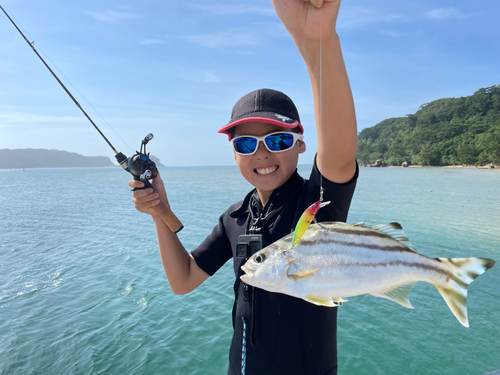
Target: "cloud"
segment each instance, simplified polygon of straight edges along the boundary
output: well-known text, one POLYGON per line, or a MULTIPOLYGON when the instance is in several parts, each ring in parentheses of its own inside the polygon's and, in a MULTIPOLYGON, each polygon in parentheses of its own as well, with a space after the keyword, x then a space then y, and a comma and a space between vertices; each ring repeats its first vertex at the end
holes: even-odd
MULTIPOLYGON (((432 9, 432 10, 422 12, 418 14, 401 14, 384 12, 372 7, 356 6, 346 6, 339 17, 338 24, 338 29, 358 29, 378 24, 405 23, 413 23, 428 20, 465 19, 476 15, 479 13, 466 13, 454 7, 432 9)), ((393 32, 384 32, 387 36, 398 37, 408 35, 407 33, 393 32)))
POLYGON ((32 124, 35 123, 78 123, 82 122, 82 116, 58 116, 38 115, 26 113, 18 113, 15 112, 11 113, 0 113, 0 119, 4 125, 20 123, 32 124))
POLYGON ((261 33, 265 32, 268 36, 277 37, 284 37, 288 38, 291 36, 281 22, 275 22, 269 21, 267 22, 256 22, 251 25, 255 26, 257 31, 255 31, 261 33))
POLYGON ((257 37, 253 34, 244 32, 236 32, 232 30, 227 31, 209 34, 201 34, 181 37, 186 40, 200 45, 204 47, 211 48, 218 48, 230 46, 245 46, 256 45, 261 44, 257 37))
POLYGON ((428 18, 439 20, 448 19, 460 19, 467 18, 473 16, 473 14, 467 14, 454 7, 447 7, 449 8, 444 8, 434 9, 427 12, 426 14, 428 18))
POLYGON ((111 23, 121 23, 122 21, 142 18, 141 14, 130 12, 117 12, 113 11, 95 12, 86 11, 87 14, 101 21, 111 23))
POLYGON ((154 39, 148 39, 150 40, 145 40, 140 42, 141 45, 156 45, 167 44, 170 42, 166 40, 154 39))
POLYGON ((213 72, 209 71, 204 71, 203 73, 204 77, 204 81, 208 83, 214 83, 222 81, 220 80, 222 79, 213 72))
POLYGON ((195 9, 206 11, 212 14, 221 16, 228 15, 232 15, 248 13, 255 13, 267 16, 274 16, 275 14, 273 7, 269 6, 264 6, 238 5, 230 5, 214 4, 209 5, 196 5, 192 7, 195 9))
POLYGON ((404 32, 386 31, 382 31, 382 34, 392 37, 402 37, 411 36, 420 35, 420 32, 404 32))
POLYGON ((360 28, 379 23, 405 22, 409 22, 412 20, 405 15, 385 13, 369 7, 353 6, 350 7, 346 6, 338 20, 338 29, 351 29, 360 28))

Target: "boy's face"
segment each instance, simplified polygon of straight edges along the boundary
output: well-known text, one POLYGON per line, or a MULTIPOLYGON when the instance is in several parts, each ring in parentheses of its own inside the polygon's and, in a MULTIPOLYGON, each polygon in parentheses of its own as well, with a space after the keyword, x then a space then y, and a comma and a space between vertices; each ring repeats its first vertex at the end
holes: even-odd
MULTIPOLYGON (((235 160, 239 168, 240 172, 246 180, 256 187, 262 202, 264 204, 274 190, 284 184, 294 172, 297 166, 299 154, 305 152, 305 143, 299 139, 294 146, 286 151, 275 153, 269 151, 262 142, 259 143, 257 151, 251 155, 240 155, 233 151, 235 160)), ((234 130, 233 137, 244 135, 249 135, 260 136, 279 131, 291 131, 273 124, 257 122, 249 122, 237 125, 234 130)))

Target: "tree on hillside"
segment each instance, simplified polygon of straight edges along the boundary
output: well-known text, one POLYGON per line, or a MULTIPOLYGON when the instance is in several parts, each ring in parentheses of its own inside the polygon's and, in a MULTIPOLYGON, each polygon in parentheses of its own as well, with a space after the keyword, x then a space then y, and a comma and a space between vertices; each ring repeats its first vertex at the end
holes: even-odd
POLYGON ((422 104, 416 114, 409 114, 402 118, 393 118, 385 120, 370 128, 363 129, 358 136, 358 144, 357 157, 359 162, 365 164, 372 164, 378 159, 383 159, 388 165, 400 165, 405 160, 418 165, 448 165, 461 164, 500 163, 500 84, 486 88, 481 88, 469 97, 439 99, 429 103, 422 104))

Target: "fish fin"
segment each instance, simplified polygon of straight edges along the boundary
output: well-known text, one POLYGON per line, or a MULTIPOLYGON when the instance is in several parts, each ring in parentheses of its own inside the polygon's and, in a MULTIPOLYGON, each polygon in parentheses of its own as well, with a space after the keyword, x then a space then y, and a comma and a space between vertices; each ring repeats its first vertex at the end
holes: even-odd
POLYGON ((417 282, 411 282, 399 286, 389 291, 381 292, 371 293, 372 296, 388 299, 397 303, 407 308, 414 309, 409 300, 409 294, 416 283, 417 282))
POLYGON ((332 298, 329 296, 320 295, 308 294, 304 299, 311 303, 318 305, 326 306, 331 307, 337 307, 342 306, 344 302, 348 301, 341 298, 332 298))
POLYGON ((288 275, 288 277, 292 279, 296 282, 309 277, 319 272, 319 269, 310 269, 306 270, 296 271, 291 274, 288 275))
POLYGON ((352 226, 365 227, 366 227, 366 222, 359 222, 352 224, 352 226))
POLYGON ((341 307, 343 304, 344 303, 348 301, 349 300, 345 300, 341 298, 332 298, 333 304, 339 307, 341 307))
POLYGON ((370 227, 370 228, 378 231, 388 235, 394 239, 400 242, 413 251, 418 252, 409 241, 409 240, 401 225, 395 222, 391 222, 393 223, 375 225, 370 227))
POLYGON ((451 311, 464 327, 469 327, 467 312, 467 287, 475 279, 494 265, 495 261, 483 258, 437 258, 438 261, 447 265, 452 274, 449 278, 446 286, 438 285, 434 285, 443 297, 451 311))
POLYGON ((304 299, 311 303, 318 305, 326 306, 330 307, 334 307, 338 306, 332 299, 330 296, 319 295, 309 294, 304 299))

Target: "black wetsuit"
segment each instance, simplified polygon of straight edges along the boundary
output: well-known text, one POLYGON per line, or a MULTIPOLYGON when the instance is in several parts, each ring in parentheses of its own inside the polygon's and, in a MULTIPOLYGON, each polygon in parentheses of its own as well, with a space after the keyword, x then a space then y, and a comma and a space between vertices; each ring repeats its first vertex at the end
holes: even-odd
MULTIPOLYGON (((201 245, 192 252, 198 266, 211 276, 227 261, 233 257, 236 278, 235 287, 235 303, 233 309, 233 321, 234 333, 230 349, 228 374, 242 374, 243 330, 245 326, 245 370, 246 375, 285 374, 335 374, 337 370, 336 329, 337 308, 318 306, 297 298, 278 293, 272 293, 246 285, 238 279, 242 272, 240 267, 247 260, 243 257, 237 257, 236 248, 239 236, 245 234, 251 226, 253 212, 253 218, 269 215, 263 224, 263 246, 267 246, 293 231, 300 216, 307 207, 319 199, 320 187, 320 174, 315 164, 309 180, 303 180, 296 171, 287 182, 272 193, 265 207, 261 207, 255 190, 249 193, 244 200, 234 204, 220 217, 218 224, 201 245)), ((319 221, 346 221, 349 207, 356 184, 358 173, 357 169, 352 180, 344 184, 336 184, 323 178, 324 200, 332 202, 320 210, 315 218, 319 221)))

